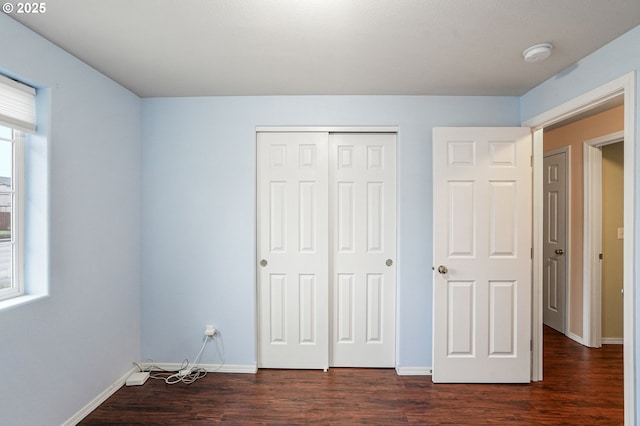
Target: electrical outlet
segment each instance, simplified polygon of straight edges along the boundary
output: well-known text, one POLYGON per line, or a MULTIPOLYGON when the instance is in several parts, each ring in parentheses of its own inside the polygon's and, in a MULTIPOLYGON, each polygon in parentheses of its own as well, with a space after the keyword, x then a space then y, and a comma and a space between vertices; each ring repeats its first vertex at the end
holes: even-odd
POLYGON ((217 332, 217 331, 213 325, 206 325, 205 334, 206 337, 214 337, 217 332))

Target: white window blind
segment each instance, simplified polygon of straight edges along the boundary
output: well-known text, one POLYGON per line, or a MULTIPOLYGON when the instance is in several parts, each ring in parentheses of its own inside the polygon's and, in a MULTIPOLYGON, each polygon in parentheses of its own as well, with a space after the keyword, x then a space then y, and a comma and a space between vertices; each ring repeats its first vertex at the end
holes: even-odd
POLYGON ((36 129, 35 104, 35 89, 0 75, 0 124, 21 131, 33 133, 36 129))

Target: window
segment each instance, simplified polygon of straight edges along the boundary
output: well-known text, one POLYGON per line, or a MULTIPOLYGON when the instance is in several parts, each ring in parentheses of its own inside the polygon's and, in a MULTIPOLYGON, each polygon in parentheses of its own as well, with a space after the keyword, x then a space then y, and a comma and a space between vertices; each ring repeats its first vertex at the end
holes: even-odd
POLYGON ((23 136, 21 132, 7 127, 0 126, 0 300, 23 294, 23 257, 22 244, 23 234, 22 230, 23 218, 22 198, 23 188, 23 136))
POLYGON ((36 129, 35 118, 35 89, 0 75, 0 301, 24 294, 24 257, 25 235, 24 228, 25 218, 23 205, 26 191, 26 186, 24 181, 25 163, 24 159, 25 137, 23 132, 34 133, 36 129))

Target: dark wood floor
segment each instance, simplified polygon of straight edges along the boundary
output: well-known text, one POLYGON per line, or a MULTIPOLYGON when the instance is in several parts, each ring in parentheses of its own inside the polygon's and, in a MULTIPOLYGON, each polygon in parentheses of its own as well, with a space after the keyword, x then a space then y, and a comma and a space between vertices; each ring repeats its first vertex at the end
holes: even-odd
POLYGON ((545 350, 544 381, 526 385, 483 385, 433 384, 429 376, 397 376, 395 370, 375 369, 331 369, 327 372, 291 370, 261 370, 256 374, 211 374, 190 385, 165 385, 163 381, 151 380, 141 387, 123 387, 83 421, 84 425, 124 424, 129 425, 205 425, 215 423, 238 424, 390 424, 413 423, 417 424, 494 425, 623 425, 623 366, 621 345, 608 345, 600 349, 588 349, 549 329, 545 329, 545 350))

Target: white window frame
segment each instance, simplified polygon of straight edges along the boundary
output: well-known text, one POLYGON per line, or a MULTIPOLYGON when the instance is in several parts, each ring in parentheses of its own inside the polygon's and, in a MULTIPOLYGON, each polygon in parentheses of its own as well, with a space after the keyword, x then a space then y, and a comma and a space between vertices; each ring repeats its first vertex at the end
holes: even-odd
POLYGON ((10 141, 12 144, 13 161, 12 168, 12 187, 11 192, 13 197, 11 217, 11 242, 0 242, 3 245, 7 244, 11 245, 13 253, 12 259, 11 286, 5 289, 0 289, 0 301, 24 295, 24 196, 25 187, 24 182, 24 170, 25 166, 24 157, 24 144, 25 140, 24 133, 16 129, 12 129, 12 138, 10 141))

